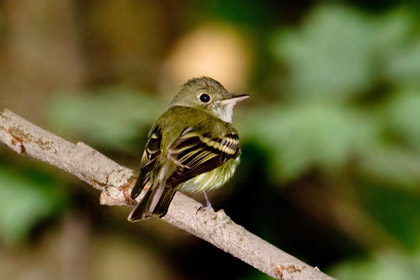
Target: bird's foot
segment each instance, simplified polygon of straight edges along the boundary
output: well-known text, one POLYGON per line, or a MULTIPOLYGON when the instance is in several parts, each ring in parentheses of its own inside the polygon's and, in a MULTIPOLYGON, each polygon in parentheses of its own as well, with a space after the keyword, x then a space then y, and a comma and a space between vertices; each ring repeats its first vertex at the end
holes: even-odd
POLYGON ((208 197, 206 192, 204 190, 204 196, 206 201, 204 205, 203 203, 197 210, 197 214, 200 210, 205 209, 214 210, 208 197))

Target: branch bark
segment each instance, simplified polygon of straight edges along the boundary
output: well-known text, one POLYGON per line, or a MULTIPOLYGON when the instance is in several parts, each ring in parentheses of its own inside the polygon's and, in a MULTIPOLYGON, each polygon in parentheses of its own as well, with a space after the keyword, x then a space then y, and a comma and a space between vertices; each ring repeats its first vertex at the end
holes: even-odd
MULTIPOLYGON (((136 204, 129 195, 136 178, 133 171, 116 163, 85 144, 80 142, 73 144, 57 136, 38 127, 6 109, 0 112, 0 141, 4 143, 19 154, 27 155, 55 166, 72 174, 101 191, 100 203, 104 205, 126 205, 131 206, 136 204)), ((260 238, 234 222, 221 210, 215 212, 209 209, 198 210, 202 204, 178 192, 175 196, 166 215, 161 219, 167 222, 211 243, 215 246, 249 264, 276 279, 292 280, 333 279, 329 276, 286 253, 260 238)))

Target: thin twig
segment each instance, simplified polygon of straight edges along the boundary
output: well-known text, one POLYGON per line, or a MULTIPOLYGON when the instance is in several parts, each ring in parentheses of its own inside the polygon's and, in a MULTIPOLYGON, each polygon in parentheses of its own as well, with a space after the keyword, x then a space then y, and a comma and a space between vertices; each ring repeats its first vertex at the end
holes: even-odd
MULTIPOLYGON (((71 143, 34 125, 6 109, 0 112, 0 140, 19 154, 27 155, 48 163, 72 174, 101 191, 100 203, 104 205, 133 205, 137 203, 131 200, 129 194, 135 180, 135 176, 133 171, 116 163, 85 144, 80 142, 76 144, 71 143)), ((161 219, 167 222, 211 243, 215 246, 227 252, 276 279, 310 280, 315 279, 334 279, 329 276, 286 253, 260 238, 234 222, 221 210, 215 212, 207 208, 197 211, 201 207, 200 203, 178 192, 175 196, 166 215, 161 219)))

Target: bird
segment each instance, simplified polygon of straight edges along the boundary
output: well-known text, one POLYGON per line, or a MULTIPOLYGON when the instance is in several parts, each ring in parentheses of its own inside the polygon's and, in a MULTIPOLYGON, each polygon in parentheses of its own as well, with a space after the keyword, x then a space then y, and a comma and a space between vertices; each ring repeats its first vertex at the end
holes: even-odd
POLYGON ((139 202, 127 219, 132 222, 143 220, 156 216, 161 217, 165 215, 174 196, 177 191, 198 192, 204 192, 207 203, 210 206, 206 192, 221 187, 232 177, 239 163, 239 158, 241 151, 238 133, 232 124, 233 111, 235 104, 248 98, 247 94, 239 95, 231 94, 217 81, 209 77, 205 76, 191 79, 185 83, 169 105, 168 109, 159 117, 149 130, 148 137, 141 160, 139 176, 131 192, 131 199, 136 199, 144 189, 146 193, 141 198, 139 202))

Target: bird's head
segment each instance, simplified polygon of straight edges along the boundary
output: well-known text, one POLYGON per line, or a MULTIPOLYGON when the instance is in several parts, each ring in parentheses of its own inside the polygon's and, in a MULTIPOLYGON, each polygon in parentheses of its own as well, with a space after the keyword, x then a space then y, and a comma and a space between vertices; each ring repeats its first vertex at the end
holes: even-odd
POLYGON ((196 108, 206 112, 226 122, 232 122, 234 104, 249 98, 249 95, 235 95, 228 92, 220 83, 213 79, 208 77, 201 77, 199 78, 194 78, 185 83, 170 105, 173 106, 184 106, 196 108))

